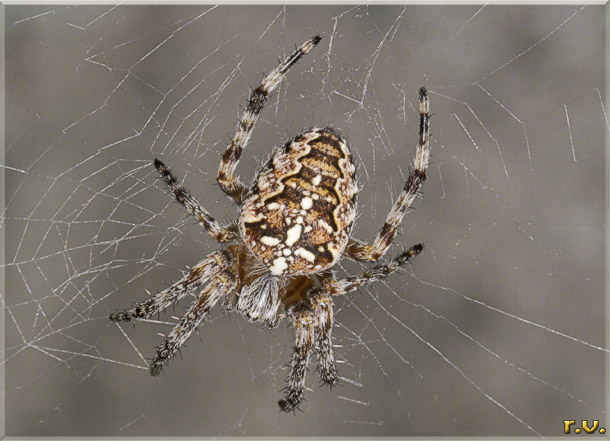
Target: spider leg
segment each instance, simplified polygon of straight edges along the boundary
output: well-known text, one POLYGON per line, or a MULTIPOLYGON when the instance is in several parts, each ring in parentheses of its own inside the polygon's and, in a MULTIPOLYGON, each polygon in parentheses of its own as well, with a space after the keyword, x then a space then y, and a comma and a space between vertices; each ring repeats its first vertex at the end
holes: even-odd
POLYGON ((156 355, 150 366, 151 375, 158 376, 161 372, 165 363, 174 356, 191 335, 198 327, 206 314, 217 302, 221 297, 229 293, 236 286, 236 278, 233 273, 225 269, 216 276, 210 282, 191 306, 187 312, 162 343, 158 346, 156 355))
POLYGON ((333 302, 330 293, 320 288, 316 288, 311 291, 306 296, 312 305, 316 319, 315 332, 315 339, 318 358, 318 374, 320 379, 325 383, 331 386, 336 383, 337 375, 332 340, 332 329, 334 324, 333 309, 333 302))
POLYGON ((212 277, 215 277, 220 271, 228 266, 230 259, 227 252, 218 251, 209 255, 207 258, 195 265, 187 275, 164 290, 149 298, 144 301, 138 303, 133 307, 120 312, 111 314, 109 319, 116 322, 129 321, 134 321, 140 319, 148 318, 164 310, 188 294, 191 294, 205 282, 212 277))
POLYGON ((328 278, 322 280, 323 287, 332 295, 343 295, 356 289, 365 284, 382 279, 394 272, 401 266, 408 262, 420 253, 423 249, 423 244, 416 244, 406 251, 402 253, 397 257, 387 264, 379 265, 365 271, 359 275, 349 277, 339 280, 328 278))
POLYGON ((295 345, 285 397, 278 402, 281 411, 292 411, 302 402, 305 383, 305 377, 310 354, 315 342, 318 355, 319 374, 322 381, 330 385, 336 382, 337 373, 332 345, 333 307, 331 295, 342 295, 355 290, 366 283, 382 279, 395 271, 401 266, 408 262, 423 250, 423 244, 416 244, 387 264, 377 266, 365 271, 361 274, 336 281, 329 277, 321 278, 322 288, 313 288, 305 294, 305 298, 311 303, 311 307, 303 302, 297 302, 288 307, 287 315, 292 318, 295 334, 295 345))
POLYGON ((221 226, 199 203, 195 198, 191 196, 190 191, 178 183, 176 178, 165 164, 160 160, 155 158, 154 165, 163 180, 168 186, 173 193, 177 202, 184 206, 189 213, 194 216, 202 227, 217 241, 222 243, 237 239, 237 232, 230 228, 221 226))
POLYGON ((429 103, 426 89, 422 87, 419 92, 419 111, 420 115, 419 140, 413 169, 404 187, 372 245, 363 243, 359 241, 350 241, 346 250, 348 256, 356 260, 365 261, 375 261, 379 259, 386 253, 396 234, 398 227, 414 200, 425 180, 430 155, 429 138, 430 127, 429 122, 429 103))
POLYGON ((242 154, 243 149, 247 146, 257 120, 269 95, 281 82, 290 68, 320 42, 321 36, 315 36, 302 44, 264 78, 259 86, 251 93, 247 107, 238 123, 237 130, 221 161, 218 172, 217 180, 222 190, 234 200, 237 204, 241 204, 243 195, 246 193, 246 189, 234 173, 242 154))
POLYGON ((315 332, 315 320, 313 310, 301 301, 292 305, 288 308, 287 313, 292 319, 295 333, 295 343, 291 366, 291 371, 288 378, 285 397, 278 402, 280 409, 287 412, 292 411, 298 406, 303 399, 307 366, 314 342, 315 332))

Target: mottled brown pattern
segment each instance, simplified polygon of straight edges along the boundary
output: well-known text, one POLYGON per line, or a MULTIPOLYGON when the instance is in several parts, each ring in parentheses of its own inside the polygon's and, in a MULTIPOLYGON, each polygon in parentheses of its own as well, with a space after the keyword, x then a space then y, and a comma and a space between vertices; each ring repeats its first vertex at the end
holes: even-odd
POLYGON ((316 128, 298 135, 271 159, 259 174, 254 190, 248 195, 242 209, 240 228, 246 243, 252 251, 275 275, 288 274, 305 274, 322 271, 335 263, 345 247, 355 215, 354 204, 356 189, 354 178, 354 168, 346 142, 330 128, 316 128))

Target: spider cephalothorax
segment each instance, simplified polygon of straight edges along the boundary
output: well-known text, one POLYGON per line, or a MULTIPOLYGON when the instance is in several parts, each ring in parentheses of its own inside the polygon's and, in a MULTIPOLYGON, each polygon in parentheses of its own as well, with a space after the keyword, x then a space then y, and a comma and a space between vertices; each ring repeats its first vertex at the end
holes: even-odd
POLYGON ((273 328, 284 314, 291 319, 295 330, 295 345, 285 397, 278 403, 283 411, 293 410, 302 400, 307 367, 311 353, 317 351, 319 377, 325 384, 335 384, 337 376, 332 342, 333 312, 333 296, 345 294, 366 283, 386 277, 421 252, 423 245, 418 243, 388 263, 376 266, 358 275, 336 281, 329 270, 344 256, 360 261, 377 261, 385 254, 396 234, 397 228, 425 180, 429 156, 429 124, 427 91, 422 87, 419 92, 419 140, 413 170, 375 240, 368 244, 349 238, 356 215, 355 197, 358 190, 354 175, 355 171, 348 143, 331 128, 314 128, 301 133, 276 152, 259 173, 250 189, 244 187, 234 172, 265 102, 293 65, 319 43, 322 37, 316 36, 301 45, 263 80, 259 87, 252 92, 248 106, 240 120, 237 131, 220 164, 218 178, 221 189, 241 207, 237 225, 225 226, 218 223, 181 185, 162 161, 155 159, 154 165, 178 202, 184 206, 213 238, 226 246, 210 255, 191 269, 186 276, 161 292, 127 310, 109 315, 112 321, 127 321, 150 317, 190 294, 196 298, 189 310, 161 344, 151 365, 151 375, 157 375, 201 323, 206 313, 221 299, 226 310, 235 309, 251 321, 261 321, 273 328))

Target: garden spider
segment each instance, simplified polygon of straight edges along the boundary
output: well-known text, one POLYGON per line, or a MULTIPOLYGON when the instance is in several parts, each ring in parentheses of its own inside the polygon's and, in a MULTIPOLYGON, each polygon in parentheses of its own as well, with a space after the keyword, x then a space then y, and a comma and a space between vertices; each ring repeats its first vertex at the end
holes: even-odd
POLYGON ((217 178, 222 190, 240 206, 240 216, 236 224, 222 226, 191 196, 161 160, 155 158, 154 165, 176 199, 222 247, 194 266, 186 276, 166 289, 127 310, 109 315, 116 322, 148 318, 174 304, 187 295, 195 295, 196 299, 188 311, 160 345, 150 367, 151 374, 156 376, 198 327, 209 310, 222 298, 227 311, 235 309, 252 322, 261 321, 271 327, 277 326, 281 307, 292 321, 295 333, 295 345, 284 398, 279 401, 280 410, 291 411, 302 401, 308 362, 312 351, 317 351, 319 377, 324 384, 333 385, 337 380, 332 340, 333 316, 333 296, 344 295, 367 283, 384 278, 421 252, 424 246, 418 243, 388 263, 376 266, 358 275, 335 281, 330 270, 344 255, 359 261, 377 261, 385 254, 396 234, 397 228, 424 182, 429 159, 429 105, 426 88, 419 89, 419 140, 413 170, 372 245, 349 238, 356 215, 355 198, 358 190, 354 175, 355 169, 347 142, 331 128, 315 128, 303 131, 275 153, 258 174, 252 186, 247 189, 235 175, 235 170, 269 94, 277 87, 291 67, 320 42, 321 36, 315 36, 301 45, 277 67, 269 73, 251 94, 248 105, 239 121, 237 130, 221 161, 217 178))

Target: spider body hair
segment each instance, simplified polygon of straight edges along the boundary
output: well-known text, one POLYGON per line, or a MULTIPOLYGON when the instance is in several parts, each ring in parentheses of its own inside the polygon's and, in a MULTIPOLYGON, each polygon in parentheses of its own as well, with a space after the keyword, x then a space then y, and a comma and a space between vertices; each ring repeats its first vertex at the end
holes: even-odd
POLYGON ((234 173, 269 94, 277 87, 291 67, 321 41, 321 36, 315 36, 300 46, 265 77, 259 86, 251 91, 249 102, 238 122, 236 132, 222 157, 217 176, 218 185, 240 208, 238 221, 223 224, 210 215, 178 180, 160 159, 155 159, 154 166, 174 197, 222 247, 191 268, 187 274, 164 290, 124 311, 111 314, 110 319, 116 322, 135 321, 149 318, 172 306, 187 295, 195 297, 191 306, 159 346, 150 366, 150 373, 157 377, 201 324, 208 311, 222 298, 225 309, 239 311, 247 320, 275 327, 284 316, 291 320, 295 335, 293 353, 284 398, 278 402, 281 411, 295 411, 304 398, 306 375, 312 354, 317 353, 317 369, 320 380, 331 387, 338 382, 332 332, 334 325, 333 296, 344 295, 365 284, 385 278, 417 256, 423 249, 423 244, 416 244, 387 263, 377 265, 356 275, 336 280, 332 268, 345 256, 361 262, 376 262, 384 256, 396 235, 398 226, 425 182, 429 158, 429 106, 426 88, 419 89, 419 137, 413 169, 374 241, 370 244, 351 238, 356 215, 356 197, 359 188, 355 174, 356 170, 347 141, 335 130, 328 127, 315 127, 303 131, 279 148, 264 162, 251 186, 246 188, 234 173))

